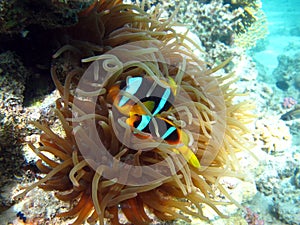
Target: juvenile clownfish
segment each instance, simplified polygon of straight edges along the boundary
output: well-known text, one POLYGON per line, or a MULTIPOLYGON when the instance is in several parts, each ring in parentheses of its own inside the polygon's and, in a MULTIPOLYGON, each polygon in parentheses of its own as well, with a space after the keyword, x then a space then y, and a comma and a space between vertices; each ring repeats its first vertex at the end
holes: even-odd
POLYGON ((122 81, 113 86, 109 89, 107 99, 111 101, 121 114, 129 116, 130 113, 135 114, 144 115, 149 113, 145 109, 145 108, 154 116, 160 114, 161 112, 169 110, 173 103, 175 98, 177 88, 175 82, 171 77, 168 84, 166 81, 160 80, 161 84, 160 84, 150 77, 149 76, 145 77, 137 76, 139 77, 129 77, 124 81, 122 81), (143 107, 132 100, 129 96, 132 96, 139 100, 144 106, 143 107), (125 94, 120 93, 120 91, 124 91, 125 94))
POLYGON ((196 168, 200 168, 200 163, 198 159, 191 149, 188 146, 189 138, 187 134, 180 129, 175 126, 172 122, 164 118, 156 117, 151 117, 147 115, 139 115, 135 114, 130 116, 126 121, 129 126, 133 127, 142 132, 148 134, 152 135, 144 135, 137 133, 133 132, 137 137, 144 138, 154 137, 159 138, 171 145, 179 145, 179 147, 172 149, 175 153, 181 153, 185 159, 188 163, 196 168), (157 126, 154 125, 156 122, 157 126), (154 128, 157 127, 157 130, 154 128))

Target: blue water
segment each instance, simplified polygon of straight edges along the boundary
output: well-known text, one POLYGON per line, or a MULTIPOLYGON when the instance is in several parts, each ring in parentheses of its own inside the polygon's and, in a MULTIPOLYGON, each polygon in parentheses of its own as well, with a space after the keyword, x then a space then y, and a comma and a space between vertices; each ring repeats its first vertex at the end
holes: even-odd
POLYGON ((262 0, 262 8, 266 15, 267 16, 269 33, 265 41, 265 46, 267 48, 263 51, 255 53, 254 58, 265 66, 267 70, 267 72, 271 77, 272 71, 278 66, 277 59, 278 55, 283 54, 294 55, 297 50, 300 51, 300 0, 288 0, 284 1, 280 0, 262 0), (299 49, 296 50, 287 50, 287 46, 291 44, 295 44, 299 45, 299 49))
MULTIPOLYGON (((278 102, 276 109, 270 109, 271 103, 266 101, 266 106, 270 112, 264 115, 264 119, 268 119, 268 115, 272 114, 275 115, 283 112, 281 106, 283 97, 292 97, 300 103, 300 89, 295 88, 294 78, 300 74, 300 0, 262 0, 263 6, 262 8, 267 17, 269 34, 265 39, 258 42, 260 47, 250 52, 256 62, 259 73, 258 79, 258 83, 263 82, 267 83, 272 89, 274 94, 273 99, 275 99, 272 104, 278 102), (285 80, 290 85, 288 90, 281 90, 274 85, 278 80, 285 80), (288 65, 279 64, 278 57, 284 55, 291 62, 297 63, 285 63, 288 65), (279 67, 282 73, 276 73, 279 67), (285 72, 286 78, 282 77, 285 72)), ((272 169, 265 168, 266 178, 263 183, 270 186, 271 194, 264 193, 258 198, 257 202, 253 201, 253 208, 263 206, 267 202, 265 209, 267 213, 262 213, 262 217, 268 213, 273 217, 278 219, 278 221, 265 219, 265 224, 277 224, 281 225, 286 224, 291 224, 300 225, 300 197, 299 186, 295 184, 299 171, 299 160, 295 157, 299 152, 300 137, 299 132, 300 129, 299 122, 291 121, 287 124, 293 137, 293 146, 285 149, 281 156, 274 157, 270 157, 272 168, 276 168, 275 176, 271 175, 272 169), (279 171, 292 171, 289 175, 282 177, 278 176, 281 172, 279 171), (289 162, 288 156, 288 152, 292 152, 292 149, 296 149, 289 162), (271 183, 269 178, 273 176, 277 182, 271 183), (281 169, 279 165, 284 165, 281 169)))
POLYGON ((266 14, 268 18, 269 22, 269 27, 270 33, 274 35, 275 34, 289 35, 289 29, 299 26, 300 26, 300 1, 298 0, 291 0, 281 1, 277 0, 273 1, 264 0, 262 1, 263 3, 262 8, 266 14), (286 27, 286 32, 283 32, 286 27))

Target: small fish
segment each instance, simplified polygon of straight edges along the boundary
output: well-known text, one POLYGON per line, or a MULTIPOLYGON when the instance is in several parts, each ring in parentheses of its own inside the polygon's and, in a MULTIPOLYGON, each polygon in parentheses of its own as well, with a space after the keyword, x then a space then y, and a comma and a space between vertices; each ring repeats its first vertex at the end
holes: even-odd
POLYGON ((129 116, 130 113, 135 114, 143 115, 148 114, 147 110, 154 116, 159 114, 170 109, 175 98, 177 88, 175 82, 171 77, 168 84, 166 81, 160 80, 161 84, 160 84, 150 77, 149 76, 143 77, 137 76, 139 77, 129 77, 124 81, 118 83, 110 88, 107 97, 122 114, 129 116), (144 106, 144 107, 138 104, 129 97, 132 96, 139 100, 144 106), (124 90, 124 94, 119 92, 124 90))
POLYGON ((285 121, 291 121, 289 120, 299 119, 300 117, 300 105, 297 105, 294 109, 289 111, 281 116, 280 119, 284 120, 285 121))
POLYGON ((160 83, 157 82, 152 78, 148 76, 143 77, 140 76, 136 77, 129 77, 124 81, 118 83, 109 89, 107 99, 111 101, 121 114, 128 116, 126 123, 140 132, 133 131, 134 135, 140 138, 159 138, 171 145, 177 146, 172 150, 177 153, 181 153, 188 163, 197 168, 199 168, 200 164, 197 158, 193 152, 188 146, 189 139, 187 134, 177 127, 169 120, 159 117, 160 112, 168 111, 171 108, 176 96, 177 88, 175 81, 170 77, 168 82, 159 79, 160 83), (131 97, 138 99, 143 104, 141 105, 136 103, 131 97), (120 93, 122 89, 123 93, 120 93))
POLYGON ((147 115, 139 115, 135 114, 130 116, 126 121, 128 125, 135 128, 140 131, 146 134, 139 133, 132 131, 136 136, 140 138, 148 138, 152 137, 159 138, 171 145, 176 145, 177 148, 171 149, 177 153, 181 153, 188 163, 196 168, 200 168, 200 163, 196 156, 193 152, 188 146, 189 138, 187 134, 180 129, 175 126, 172 122, 164 118, 156 117, 151 117, 147 115), (157 126, 154 125, 155 122, 157 126))

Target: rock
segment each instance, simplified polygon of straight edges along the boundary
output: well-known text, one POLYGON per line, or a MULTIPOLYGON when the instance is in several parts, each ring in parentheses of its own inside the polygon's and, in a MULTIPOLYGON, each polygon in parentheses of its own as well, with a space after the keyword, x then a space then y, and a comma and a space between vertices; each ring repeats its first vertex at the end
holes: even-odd
POLYGON ((272 74, 277 80, 276 86, 281 89, 284 91, 287 91, 287 89, 293 87, 292 92, 293 93, 298 92, 296 91, 300 89, 300 76, 298 72, 296 72, 300 70, 300 52, 292 49, 292 46, 289 53, 288 50, 286 53, 278 56, 278 64, 277 68, 275 68, 272 74))
POLYGON ((26 37, 26 28, 32 25, 36 25, 41 26, 47 29, 51 29, 73 25, 77 22, 77 18, 76 11, 69 8, 67 4, 63 4, 55 5, 54 1, 48 0, 13 0, 15 1, 7 0, 2 0, 0 3, 0 34, 15 34, 20 33, 26 37))
MULTIPOLYGON (((297 202, 297 196, 295 196, 296 200, 296 202, 292 201, 284 202, 277 202, 274 207, 273 211, 277 214, 278 218, 279 219, 285 223, 289 224, 290 225, 296 225, 300 224, 300 209, 299 207, 295 207, 295 204, 299 206, 300 202, 299 200, 297 202)), ((299 195, 298 194, 298 199, 299 199, 299 195)))
POLYGON ((25 82, 28 76, 29 76, 29 72, 25 68, 20 60, 20 58, 10 51, 0 54, 0 66, 1 70, 0 77, 0 122, 1 126, 0 131, 0 142, 3 148, 16 145, 21 135, 21 131, 25 124, 24 118, 22 118, 22 113, 24 113, 23 106, 22 107, 24 96, 23 96, 25 89, 25 82))
POLYGON ((0 212, 6 209, 13 204, 13 200, 11 198, 11 191, 5 192, 5 190, 10 190, 12 185, 20 174, 20 168, 23 161, 24 161, 21 150, 21 139, 25 136, 26 114, 22 105, 24 99, 23 95, 25 88, 25 81, 29 74, 29 73, 25 68, 19 58, 12 51, 8 51, 0 54, 0 157, 0 186, 3 193, 0 194, 0 212))
POLYGON ((265 163, 265 171, 258 178, 256 182, 258 190, 265 195, 269 197, 272 201, 268 208, 275 214, 277 219, 287 224, 292 225, 296 225, 300 224, 300 197, 300 190, 297 185, 298 181, 298 174, 299 162, 293 161, 292 156, 288 154, 280 157, 272 157, 269 162, 265 163))

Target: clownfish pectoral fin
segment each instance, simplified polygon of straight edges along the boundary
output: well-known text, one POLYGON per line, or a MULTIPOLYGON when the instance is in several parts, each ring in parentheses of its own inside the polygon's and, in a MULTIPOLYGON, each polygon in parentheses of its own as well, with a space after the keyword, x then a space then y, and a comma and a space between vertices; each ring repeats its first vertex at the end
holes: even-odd
POLYGON ((153 111, 155 106, 155 102, 151 101, 145 101, 147 102, 143 102, 143 103, 147 109, 151 112, 153 111))
POLYGON ((179 151, 187 161, 188 163, 196 168, 200 168, 200 166, 201 166, 199 161, 195 154, 194 154, 192 150, 185 145, 182 146, 176 149, 176 151, 179 151))
POLYGON ((111 87, 108 92, 107 97, 107 101, 111 103, 112 103, 116 100, 118 93, 119 95, 120 89, 119 85, 115 85, 111 87))

